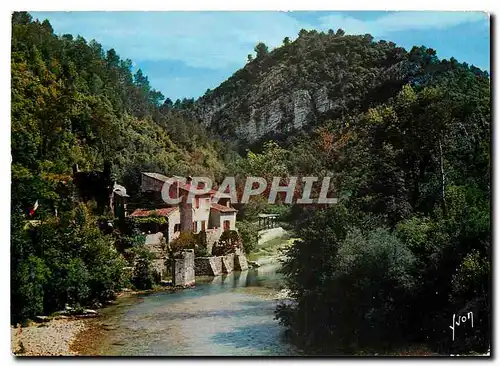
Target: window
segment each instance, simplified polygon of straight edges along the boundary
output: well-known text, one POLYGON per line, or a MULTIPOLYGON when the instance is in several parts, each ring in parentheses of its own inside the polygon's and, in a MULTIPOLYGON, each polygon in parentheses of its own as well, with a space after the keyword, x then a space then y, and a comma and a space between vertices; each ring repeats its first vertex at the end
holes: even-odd
POLYGON ((199 198, 195 198, 195 208, 199 208, 199 202, 200 204, 199 198))
POLYGON ((224 220, 223 223, 223 227, 224 231, 226 231, 230 230, 230 220, 224 220))
POLYGON ((205 231, 206 229, 206 220, 202 220, 204 221, 201 221, 201 231, 205 231))
POLYGON ((180 230, 180 224, 175 224, 174 227, 174 232, 179 232, 180 230))
POLYGON ((196 232, 197 230, 197 223, 195 220, 192 224, 192 228, 193 232, 196 232))

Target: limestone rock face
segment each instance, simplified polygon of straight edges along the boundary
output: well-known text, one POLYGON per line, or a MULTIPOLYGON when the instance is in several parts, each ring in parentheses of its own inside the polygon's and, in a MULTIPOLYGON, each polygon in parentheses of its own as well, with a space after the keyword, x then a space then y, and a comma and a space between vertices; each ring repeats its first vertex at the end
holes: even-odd
POLYGON ((385 100, 394 95, 418 69, 418 65, 413 65, 406 56, 405 51, 394 44, 372 42, 371 36, 344 37, 332 34, 305 34, 287 46, 278 47, 263 59, 251 61, 216 88, 210 91, 196 101, 191 113, 207 128, 226 138, 243 142, 252 143, 278 135, 287 135, 294 131, 301 130, 308 126, 330 119, 342 118, 347 110, 352 111, 354 107, 364 111, 379 97, 385 100), (380 95, 380 90, 384 90, 384 96, 380 95))

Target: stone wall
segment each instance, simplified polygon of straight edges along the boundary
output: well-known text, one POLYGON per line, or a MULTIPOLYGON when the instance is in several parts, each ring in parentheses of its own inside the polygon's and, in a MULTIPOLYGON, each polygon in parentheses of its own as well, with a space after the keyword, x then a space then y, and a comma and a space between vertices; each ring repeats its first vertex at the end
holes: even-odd
POLYGON ((144 245, 147 250, 153 254, 153 258, 151 263, 153 270, 159 274, 161 280, 165 279, 166 273, 166 269, 165 262, 166 258, 165 243, 163 233, 159 232, 158 233, 146 235, 145 243, 144 245))
POLYGON ((245 271, 248 269, 248 265, 246 257, 244 254, 236 254, 234 257, 234 270, 241 271, 245 271))
POLYGON ((173 286, 190 286, 195 284, 195 275, 194 250, 190 249, 181 251, 177 257, 172 260, 173 286))
POLYGON ((235 257, 234 253, 232 253, 221 257, 222 259, 222 269, 224 273, 229 273, 233 272, 234 268, 234 265, 235 257))
POLYGON ((206 230, 207 247, 207 251, 210 256, 212 254, 212 250, 214 243, 218 241, 223 231, 219 228, 212 228, 214 229, 210 229, 206 230))
POLYGON ((214 257, 195 257, 195 274, 202 276, 204 275, 209 276, 217 276, 222 274, 222 257, 218 257, 212 256, 214 257))

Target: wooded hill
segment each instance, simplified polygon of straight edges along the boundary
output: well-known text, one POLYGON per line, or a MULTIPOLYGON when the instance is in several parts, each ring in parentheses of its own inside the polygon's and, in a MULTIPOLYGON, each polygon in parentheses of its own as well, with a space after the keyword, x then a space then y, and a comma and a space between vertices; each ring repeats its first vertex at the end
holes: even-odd
POLYGON ((195 114, 206 126, 222 135, 248 143, 253 143, 272 138, 286 138, 293 130, 308 129, 329 119, 340 119, 353 114, 363 112, 394 97, 403 85, 432 85, 447 77, 448 73, 461 69, 470 70, 473 74, 487 78, 487 73, 466 64, 461 64, 455 59, 439 61, 434 50, 416 46, 409 52, 393 43, 382 40, 374 43, 372 35, 345 35, 342 30, 323 32, 301 30, 297 39, 292 42, 286 36, 282 45, 270 52, 264 44, 257 45, 255 59, 250 54, 248 63, 215 89, 209 91, 194 103, 195 114))

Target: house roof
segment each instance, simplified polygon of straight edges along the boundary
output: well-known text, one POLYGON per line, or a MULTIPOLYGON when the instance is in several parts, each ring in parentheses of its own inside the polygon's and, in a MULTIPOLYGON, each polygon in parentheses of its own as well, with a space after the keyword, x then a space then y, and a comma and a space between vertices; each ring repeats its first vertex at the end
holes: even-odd
POLYGON ((161 181, 165 182, 165 181, 169 179, 168 177, 162 174, 156 173, 147 172, 143 172, 141 173, 151 178, 161 181))
POLYGON ((212 203, 211 206, 211 208, 217 211, 224 212, 237 212, 237 210, 231 207, 230 207, 215 203, 212 203))
MULTIPOLYGON (((211 189, 206 193, 201 194, 196 192, 196 188, 190 183, 184 183, 185 177, 175 176, 175 175, 170 177, 177 181, 179 189, 186 191, 195 193, 198 196, 208 195, 212 196, 216 194, 218 190, 211 189)), ((142 172, 142 174, 154 179, 165 182, 170 178, 160 173, 142 172)), ((224 192, 225 193, 219 193, 217 197, 224 198, 232 198, 228 193, 224 192)), ((201 181, 197 188, 202 188, 201 181)))
POLYGON ((173 207, 163 208, 153 210, 139 209, 134 210, 129 216, 134 217, 147 217, 156 214, 156 215, 168 217, 169 216, 177 210, 179 210, 177 206, 173 207))

